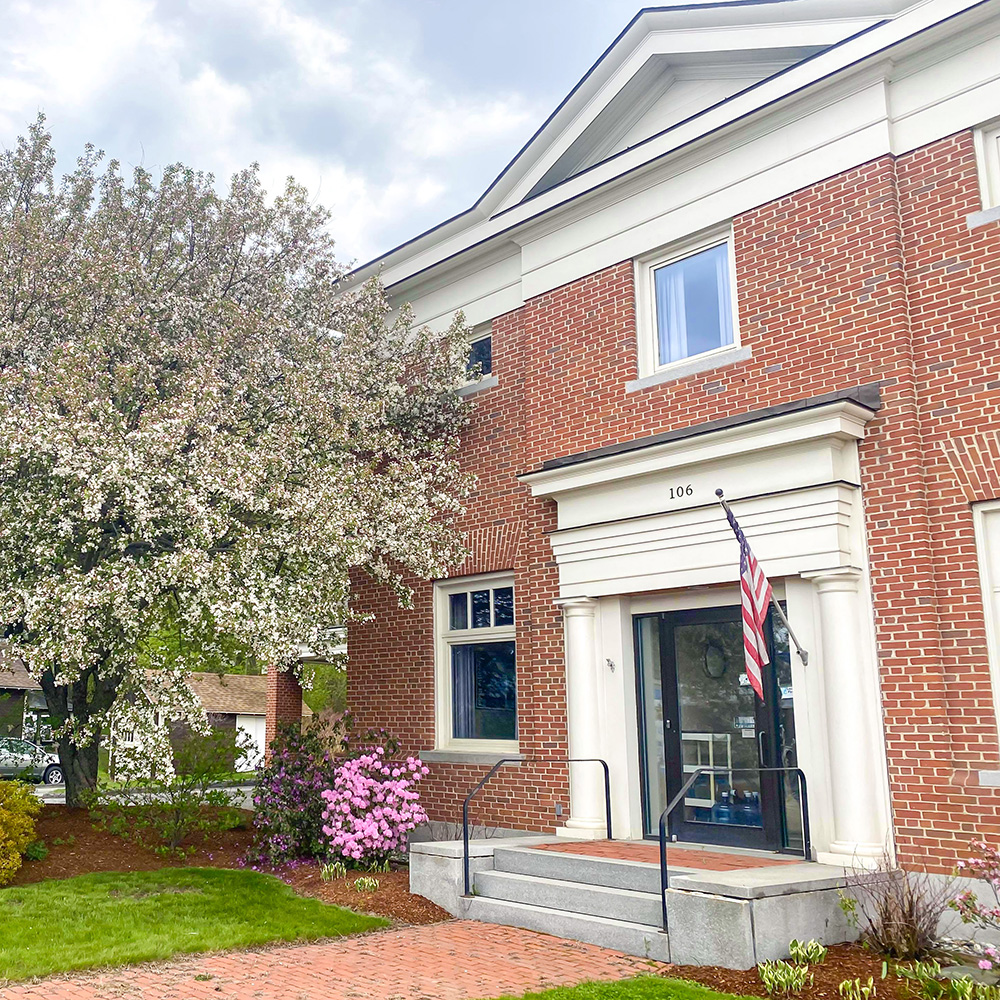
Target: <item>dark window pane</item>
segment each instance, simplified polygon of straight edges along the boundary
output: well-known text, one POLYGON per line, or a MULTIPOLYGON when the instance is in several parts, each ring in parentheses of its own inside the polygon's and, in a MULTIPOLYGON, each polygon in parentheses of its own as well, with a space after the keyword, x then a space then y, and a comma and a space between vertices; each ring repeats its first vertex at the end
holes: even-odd
POLYGON ((490 613, 490 591, 485 590, 472 592, 472 628, 487 628, 491 626, 490 613))
POLYGON ((507 642, 467 644, 452 647, 453 717, 453 736, 459 739, 513 740, 517 738, 516 703, 515 643, 507 642))
POLYGON ((454 594, 450 595, 450 629, 468 629, 468 594, 464 593, 454 594))
POLYGON ((514 621, 513 600, 513 587, 494 589, 494 622, 495 626, 512 625, 514 621))
POLYGON ((491 337, 484 337, 472 343, 466 370, 471 374, 477 374, 482 377, 492 372, 492 341, 491 337))

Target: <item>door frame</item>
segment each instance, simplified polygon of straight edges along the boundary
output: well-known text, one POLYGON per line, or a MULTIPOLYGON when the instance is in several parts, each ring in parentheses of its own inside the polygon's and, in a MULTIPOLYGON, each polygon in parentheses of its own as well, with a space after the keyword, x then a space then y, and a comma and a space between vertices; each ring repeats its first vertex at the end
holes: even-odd
MULTIPOLYGON (((679 703, 673 630, 678 625, 706 623, 742 622, 741 609, 738 603, 632 614, 633 652, 638 663, 639 619, 655 618, 658 622, 660 659, 659 674, 663 711, 666 798, 669 802, 680 789, 684 780, 679 703)), ((781 792, 782 782, 776 773, 763 773, 759 780, 762 820, 761 827, 686 822, 679 807, 670 818, 668 833, 675 840, 782 852, 787 851, 781 792)), ((770 663, 764 669, 765 701, 754 698, 757 759, 761 766, 775 766, 779 758, 778 684, 774 667, 774 642, 772 612, 769 608, 765 629, 770 663)), ((636 670, 637 718, 641 759, 646 759, 651 742, 644 721, 642 680, 636 670)), ((648 832, 656 817, 650 816, 646 780, 648 768, 640 767, 642 777, 640 784, 644 836, 649 839, 655 835, 648 832)))

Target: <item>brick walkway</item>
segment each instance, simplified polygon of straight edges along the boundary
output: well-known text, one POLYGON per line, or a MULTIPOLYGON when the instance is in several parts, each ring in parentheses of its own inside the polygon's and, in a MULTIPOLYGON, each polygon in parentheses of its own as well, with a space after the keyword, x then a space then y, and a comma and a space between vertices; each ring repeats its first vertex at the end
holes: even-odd
POLYGON ((336 942, 190 957, 168 963, 69 978, 48 978, 37 983, 0 987, 1 1000, 233 1000, 476 1000, 592 980, 611 980, 657 969, 656 964, 597 947, 518 929, 468 921, 454 922, 384 931, 336 942))
MULTIPOLYGON (((671 846, 667 848, 669 865, 673 868, 685 868, 715 871, 743 870, 799 863, 801 858, 778 858, 771 856, 716 852, 699 849, 686 849, 671 846)), ((563 842, 535 845, 534 849, 609 859, 628 860, 659 865, 659 845, 655 843, 628 841, 605 841, 563 842)))

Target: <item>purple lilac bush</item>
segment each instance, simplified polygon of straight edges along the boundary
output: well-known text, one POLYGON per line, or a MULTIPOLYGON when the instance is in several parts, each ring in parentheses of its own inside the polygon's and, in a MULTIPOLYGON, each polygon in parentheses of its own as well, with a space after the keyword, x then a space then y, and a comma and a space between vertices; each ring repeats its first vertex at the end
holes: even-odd
POLYGON ((323 832, 325 802, 320 793, 333 787, 339 770, 347 760, 362 756, 372 746, 380 746, 391 754, 398 752, 398 743, 382 731, 372 731, 355 736, 350 718, 346 716, 336 734, 328 735, 318 723, 302 729, 294 725, 281 727, 271 746, 271 755, 267 764, 259 771, 254 791, 254 842, 244 861, 249 865, 284 865, 301 859, 326 858, 328 853, 328 839, 323 832))
POLYGON ((330 856, 340 860, 347 866, 379 867, 385 865, 393 852, 405 846, 408 833, 428 819, 420 803, 416 784, 429 770, 418 757, 407 757, 404 762, 387 760, 385 748, 380 746, 359 756, 342 762, 338 768, 331 788, 321 792, 325 804, 322 832, 328 839, 330 856))

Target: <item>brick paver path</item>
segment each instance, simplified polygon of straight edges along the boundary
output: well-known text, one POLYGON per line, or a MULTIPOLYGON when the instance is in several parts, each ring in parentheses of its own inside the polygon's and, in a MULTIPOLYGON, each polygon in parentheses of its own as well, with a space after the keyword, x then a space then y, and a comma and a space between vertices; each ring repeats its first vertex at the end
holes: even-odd
POLYGON ((453 922, 383 931, 333 942, 191 957, 168 963, 69 978, 47 978, 36 983, 0 987, 1 1000, 232 1000, 476 1000, 593 980, 611 980, 658 969, 657 964, 591 945, 582 944, 524 930, 469 921, 453 922))
MULTIPOLYGON (((671 868, 685 868, 715 871, 743 870, 799 863, 801 858, 785 859, 763 856, 668 847, 668 863, 671 868)), ((659 844, 630 841, 605 841, 563 842, 535 845, 534 849, 611 859, 630 860, 659 866, 659 844)))

